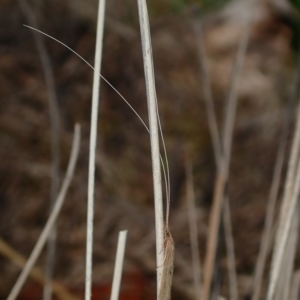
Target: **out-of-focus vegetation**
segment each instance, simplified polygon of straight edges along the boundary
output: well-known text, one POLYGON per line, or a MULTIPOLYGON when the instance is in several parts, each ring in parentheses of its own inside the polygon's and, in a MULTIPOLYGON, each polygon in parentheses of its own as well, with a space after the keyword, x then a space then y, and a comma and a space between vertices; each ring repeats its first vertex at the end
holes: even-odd
POLYGON ((186 9, 187 8, 193 6, 197 6, 201 11, 203 13, 211 11, 218 9, 223 5, 229 1, 227 0, 176 0, 162 1, 157 0, 149 2, 150 13, 151 13, 155 16, 156 14, 160 15, 164 15, 172 13, 180 13, 186 9))
MULTIPOLYGON (((160 113, 169 157, 171 176, 171 228, 176 244, 176 258, 173 299, 193 299, 192 280, 185 189, 185 156, 189 156, 194 168, 196 201, 201 259, 203 259, 216 167, 214 162, 203 97, 203 90, 198 59, 197 38, 190 21, 199 21, 199 16, 190 12, 195 7, 202 17, 207 60, 219 125, 223 124, 223 111, 230 83, 232 67, 238 44, 243 34, 243 21, 237 13, 219 17, 229 2, 225 0, 150 0, 149 5, 155 72, 160 113)), ((256 261, 265 214, 266 205, 277 149, 282 117, 295 65, 295 49, 291 49, 292 27, 274 7, 261 1, 256 12, 258 17, 252 30, 240 84, 237 117, 234 127, 232 160, 228 187, 231 207, 240 296, 246 299, 251 295, 253 269, 256 261)), ((0 108, 0 204, 1 208, 0 235, 11 245, 25 255, 29 254, 48 216, 50 176, 50 136, 47 95, 37 51, 30 31, 22 26, 25 21, 16 2, 7 0, 0 3, 0 41, 0 108)), ((129 232, 125 263, 125 289, 140 288, 137 299, 152 299, 155 288, 155 261, 152 183, 151 164, 148 133, 120 98, 102 80, 96 178, 94 285, 109 288, 112 273, 116 240, 118 230, 127 228, 129 232)), ((83 288, 85 243, 87 158, 89 135, 92 71, 67 50, 56 43, 46 39, 53 66, 61 117, 62 173, 67 162, 74 121, 82 124, 83 143, 77 170, 72 188, 58 222, 58 252, 55 265, 55 277, 75 291, 83 288)), ((147 122, 145 89, 136 1, 115 0, 107 2, 107 21, 105 28, 103 62, 103 74, 126 98, 147 122)), ((40 24, 40 28, 73 48, 93 64, 95 37, 95 21, 97 1, 68 0, 31 1, 40 24)), ((0 297, 4 298, 19 272, 9 261, 0 257, 0 297)), ((220 248, 219 267, 221 295, 228 295, 227 265, 224 244, 220 248)), ((231 2, 233 10, 237 5, 240 13, 245 11, 247 0, 231 2)), ((43 267, 45 256, 37 264, 43 267)))

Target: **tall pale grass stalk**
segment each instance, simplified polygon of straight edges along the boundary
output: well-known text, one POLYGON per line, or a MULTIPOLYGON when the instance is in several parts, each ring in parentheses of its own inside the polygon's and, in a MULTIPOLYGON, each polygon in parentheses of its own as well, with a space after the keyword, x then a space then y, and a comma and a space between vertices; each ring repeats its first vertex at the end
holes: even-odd
POLYGON ((152 58, 152 51, 150 33, 147 7, 144 0, 138 0, 139 18, 141 32, 144 66, 146 85, 149 119, 150 137, 152 160, 153 181, 154 187, 155 216, 156 234, 156 246, 157 268, 157 294, 159 295, 161 279, 163 271, 162 268, 164 261, 164 233, 163 210, 162 193, 161 174, 159 156, 159 137, 157 117, 157 106, 155 85, 154 76, 154 70, 152 58))
POLYGON ((300 185, 300 170, 299 163, 300 141, 300 107, 298 104, 298 108, 296 125, 288 167, 288 170, 282 204, 281 205, 278 228, 276 234, 275 246, 271 264, 270 281, 268 288, 267 295, 267 300, 272 300, 274 295, 275 289, 278 281, 280 269, 282 262, 284 251, 286 244, 292 221, 293 213, 295 211, 299 193, 300 185))
MULTIPOLYGON (((42 66, 45 78, 48 93, 50 125, 51 129, 51 154, 52 158, 51 169, 51 179, 50 202, 50 213, 51 211, 59 190, 60 178, 60 160, 59 137, 60 120, 59 113, 57 95, 55 85, 53 72, 50 59, 42 36, 36 32, 32 31, 38 51, 42 66)), ((50 300, 52 292, 51 283, 53 277, 56 242, 56 229, 55 225, 48 239, 45 275, 46 282, 44 286, 43 297, 44 300, 50 300)), ((34 12, 26 0, 18 0, 18 3, 23 13, 31 26, 37 27, 38 25, 34 12)))
POLYGON ((118 243, 116 257, 114 272, 112 287, 111 297, 110 300, 118 300, 119 298, 119 294, 121 282, 121 280, 123 265, 125 250, 127 234, 127 230, 119 232, 119 234, 118 243))
POLYGON ((69 187, 73 176, 78 155, 79 151, 80 141, 80 126, 75 124, 75 129, 72 147, 71 153, 67 170, 65 177, 63 181, 61 189, 59 193, 47 222, 34 248, 23 269, 8 297, 7 300, 15 300, 17 297, 31 270, 39 256, 48 238, 60 212, 65 199, 66 193, 69 187))
POLYGON ((235 260, 234 242, 232 230, 231 217, 230 207, 229 200, 227 196, 226 195, 224 200, 223 217, 223 221, 225 234, 225 238, 227 254, 228 273, 229 277, 229 283, 230 299, 233 300, 238 300, 238 293, 237 278, 235 260))
POLYGON ((189 228, 191 248, 192 254, 192 262, 194 289, 195 295, 195 299, 200 299, 199 295, 201 290, 201 268, 200 255, 198 239, 198 230, 196 210, 195 200, 193 172, 191 164, 188 161, 186 164, 186 186, 187 194, 188 214, 189 228))
POLYGON ((168 162, 165 144, 162 132, 158 110, 158 106, 155 87, 154 69, 153 62, 151 42, 148 14, 146 0, 138 0, 139 16, 143 54, 144 69, 145 73, 147 97, 149 120, 150 138, 152 161, 152 167, 154 187, 155 214, 156 232, 156 246, 157 268, 157 296, 159 300, 169 300, 171 297, 171 290, 174 264, 175 246, 169 227, 170 193, 170 182, 168 162), (167 191, 166 196, 166 219, 164 225, 163 218, 162 189, 160 163, 159 138, 159 134, 161 135, 166 161, 166 173, 167 171, 166 187, 167 191))
POLYGON ((300 54, 299 52, 297 66, 293 78, 293 82, 288 102, 283 121, 283 125, 281 131, 279 143, 273 175, 272 182, 270 189, 265 221, 264 228, 261 240, 259 254, 256 262, 253 283, 253 289, 252 300, 258 300, 261 292, 262 279, 267 257, 271 242, 271 237, 272 227, 274 222, 274 218, 276 203, 278 197, 279 187, 281 180, 283 165, 285 159, 288 137, 291 125, 292 118, 294 111, 295 104, 297 97, 297 92, 299 84, 300 78, 300 54))
MULTIPOLYGON (((21 269, 23 269, 26 264, 26 258, 14 249, 2 239, 0 237, 0 253, 9 260, 16 266, 20 268, 21 269)), ((59 299, 64 300, 79 300, 78 298, 73 295, 67 290, 66 290, 64 286, 54 280, 52 280, 52 288, 53 294, 55 294, 59 299)), ((30 271, 28 276, 32 279, 39 284, 43 286, 45 285, 46 280, 44 275, 40 269, 36 267, 32 267, 30 271)))
POLYGON ((97 32, 96 38, 95 59, 95 63, 93 82, 92 100, 91 117, 90 134, 89 157, 88 184, 88 193, 87 216, 87 226, 86 249, 86 264, 85 287, 85 300, 91 300, 92 269, 93 240, 93 234, 94 202, 94 196, 95 174, 95 164, 96 150, 97 138, 98 116, 99 99, 100 89, 100 82, 99 75, 101 72, 102 50, 104 25, 105 8, 106 0, 99 0, 98 7, 97 32))

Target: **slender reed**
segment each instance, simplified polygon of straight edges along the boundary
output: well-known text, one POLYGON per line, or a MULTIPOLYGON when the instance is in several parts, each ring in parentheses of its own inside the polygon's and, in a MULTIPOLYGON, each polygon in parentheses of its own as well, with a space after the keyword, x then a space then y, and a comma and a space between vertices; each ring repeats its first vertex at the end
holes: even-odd
POLYGON ((193 23, 193 28, 195 33, 196 39, 198 59, 200 67, 203 86, 204 98, 206 111, 208 122, 213 148, 215 160, 218 170, 220 167, 222 155, 222 149, 220 136, 218 128, 217 121, 212 93, 211 82, 208 70, 208 67, 204 43, 202 28, 200 20, 198 20, 193 23))
POLYGON ((218 169, 217 180, 216 178, 212 209, 210 215, 208 239, 204 265, 204 279, 201 297, 202 300, 208 300, 209 297, 212 279, 215 261, 218 236, 221 212, 225 188, 228 180, 228 176, 230 160, 230 156, 233 130, 233 126, 235 118, 238 94, 238 87, 241 75, 241 72, 248 44, 250 35, 252 21, 248 19, 243 36, 240 42, 235 63, 233 67, 232 80, 225 114, 223 138, 223 156, 218 169))
MULTIPOLYGON (((32 31, 38 51, 43 69, 44 74, 47 87, 49 104, 49 111, 51 134, 51 150, 52 154, 51 172, 50 210, 50 213, 53 206, 59 190, 60 178, 60 161, 59 138, 60 121, 57 96, 54 79, 53 71, 48 53, 42 36, 33 31, 32 31)), ((52 291, 51 282, 53 277, 56 241, 56 229, 55 225, 48 239, 45 278, 46 282, 44 287, 43 298, 45 300, 50 300, 52 291)), ((38 23, 34 14, 27 0, 18 0, 18 3, 23 13, 30 24, 35 27, 38 27, 38 23)))
POLYGON ((242 66, 250 34, 251 22, 246 25, 246 30, 240 43, 236 61, 234 66, 232 82, 229 95, 224 127, 223 150, 221 146, 221 140, 219 136, 212 96, 210 84, 210 79, 208 73, 203 40, 203 36, 200 21, 194 24, 194 29, 198 39, 198 56, 201 68, 202 79, 204 84, 204 96, 209 123, 209 127, 213 143, 214 152, 218 170, 218 175, 215 186, 214 195, 213 206, 211 214, 209 230, 210 231, 204 268, 204 286, 202 290, 202 295, 203 299, 208 299, 210 291, 210 287, 212 278, 212 272, 215 258, 218 230, 220 221, 221 205, 222 207, 224 189, 227 181, 232 139, 233 124, 235 117, 237 98, 237 90, 242 66))
POLYGON ((229 202, 229 200, 227 196, 226 196, 224 201, 223 216, 223 221, 225 233, 225 237, 227 253, 227 261, 228 267, 229 281, 230 299, 233 300, 238 300, 238 294, 237 279, 236 270, 235 259, 234 242, 232 230, 231 217, 229 202))
POLYGON ((153 176, 154 190, 155 212, 156 236, 156 246, 157 268, 157 291, 159 294, 160 288, 160 283, 162 275, 162 269, 160 268, 164 262, 164 233, 163 210, 162 196, 161 173, 159 159, 159 137, 157 117, 157 106, 155 85, 154 78, 154 71, 152 57, 152 53, 150 33, 147 7, 144 0, 138 0, 139 17, 140 23, 142 44, 145 76, 146 82, 147 98, 149 117, 150 138, 152 159, 153 176))
POLYGON ((139 18, 141 34, 143 54, 144 68, 146 83, 147 98, 149 118, 150 138, 152 161, 154 192, 155 212, 156 234, 156 246, 157 268, 157 295, 159 300, 168 300, 171 296, 171 290, 174 262, 174 254, 175 248, 173 239, 169 229, 170 187, 169 182, 170 180, 167 162, 167 179, 166 181, 167 193, 166 219, 164 225, 163 218, 162 188, 160 164, 159 137, 159 131, 162 139, 164 151, 166 156, 166 151, 158 112, 158 108, 155 85, 154 71, 151 42, 148 13, 146 2, 145 0, 138 0, 139 18))
MULTIPOLYGON (((200 20, 196 20, 193 24, 194 31, 196 36, 197 49, 198 57, 203 85, 204 98, 209 127, 217 169, 220 169, 222 161, 223 156, 222 152, 221 139, 219 134, 216 115, 214 105, 211 86, 211 82, 208 70, 206 55, 205 51, 203 34, 200 20)), ((231 299, 237 299, 238 295, 237 286, 237 279, 235 266, 235 262, 234 243, 232 235, 231 222, 229 202, 228 196, 226 196, 224 201, 223 218, 223 226, 224 224, 226 242, 228 262, 228 272, 229 276, 230 288, 231 299)))
MULTIPOLYGON (((0 237, 0 253, 5 257, 10 260, 13 264, 21 269, 23 269, 26 264, 26 258, 18 252, 8 244, 2 239, 0 237)), ((62 285, 56 281, 52 279, 52 286, 53 294, 55 294, 59 299, 64 300, 79 300, 78 298, 73 295, 62 285)), ((45 285, 45 283, 46 279, 45 279, 44 275, 40 269, 36 267, 33 267, 30 272, 28 276, 35 281, 43 286, 45 285)))
POLYGON ((114 272, 112 288, 111 296, 110 300, 117 300, 119 299, 119 295, 121 280, 123 265, 125 250, 127 234, 127 230, 119 232, 119 234, 118 243, 116 257, 114 272))
POLYGON ((193 172, 191 164, 188 161, 186 164, 186 179, 187 177, 186 184, 187 195, 188 209, 188 215, 189 227, 190 239, 192 254, 193 272, 193 276, 195 295, 195 299, 199 299, 199 295, 201 290, 201 271, 200 254, 198 240, 198 231, 195 201, 193 172))
POLYGON ((48 238, 60 212, 62 206, 64 202, 65 196, 71 182, 73 176, 76 163, 79 151, 80 139, 80 126, 75 124, 75 130, 72 147, 71 153, 67 170, 62 186, 47 222, 35 246, 22 271, 9 295, 7 300, 15 300, 19 293, 28 276, 30 271, 34 265, 40 254, 48 238))
POLYGON ((295 103, 297 98, 297 92, 300 79, 300 53, 299 51, 297 66, 293 78, 293 83, 283 121, 283 125, 281 130, 279 143, 273 175, 270 189, 268 202, 265 221, 264 228, 261 240, 259 254, 256 263, 255 267, 253 283, 254 289, 251 300, 258 300, 260 295, 262 279, 267 257, 271 242, 271 236, 272 228, 274 221, 275 209, 276 205, 276 201, 278 197, 279 187, 281 180, 283 165, 285 159, 289 130, 290 132, 291 123, 294 112, 295 103))
MULTIPOLYGON (((193 23, 194 32, 197 38, 198 59, 200 65, 204 91, 204 97, 210 133, 213 144, 214 155, 218 171, 220 173, 222 165, 224 162, 224 153, 222 153, 221 139, 219 135, 214 106, 213 101, 211 86, 206 57, 204 43, 202 28, 200 20, 193 23)), ((228 197, 227 199, 226 197, 227 205, 224 210, 224 222, 226 238, 226 243, 228 251, 228 264, 230 287, 231 297, 234 299, 238 297, 237 286, 237 279, 235 267, 235 261, 234 247, 231 228, 230 210, 228 197)), ((238 85, 237 81, 240 73, 237 68, 235 73, 233 71, 234 77, 232 83, 229 103, 234 101, 236 97, 236 90, 238 85)), ((241 47, 247 43, 249 33, 247 33, 244 40, 242 40, 241 47)), ((222 186, 222 181, 217 182, 216 188, 222 186)), ((220 188, 214 191, 220 193, 220 197, 222 197, 220 188)), ((238 68, 239 63, 235 64, 238 68)), ((229 161, 228 166, 229 168, 229 161)))
POLYGON ((280 211, 279 222, 277 231, 276 236, 274 252, 272 257, 270 277, 270 282, 268 288, 267 295, 266 299, 269 300, 273 299, 274 294, 276 286, 278 281, 281 263, 282 263, 283 254, 291 225, 293 213, 296 207, 297 199, 299 193, 300 183, 299 184, 300 176, 300 169, 298 165, 300 148, 300 107, 298 104, 297 120, 296 125, 288 167, 288 171, 286 179, 283 200, 280 211))
POLYGON ((106 1, 104 0, 100 0, 98 6, 98 13, 97 30, 95 54, 95 65, 93 81, 92 104, 91 114, 90 137, 89 161, 88 180, 88 193, 87 216, 87 227, 86 250, 86 266, 85 289, 85 300, 91 300, 92 265, 93 241, 93 234, 94 202, 95 169, 96 146, 97 142, 98 109, 99 103, 100 84, 99 75, 101 68, 104 22, 105 7, 106 1))

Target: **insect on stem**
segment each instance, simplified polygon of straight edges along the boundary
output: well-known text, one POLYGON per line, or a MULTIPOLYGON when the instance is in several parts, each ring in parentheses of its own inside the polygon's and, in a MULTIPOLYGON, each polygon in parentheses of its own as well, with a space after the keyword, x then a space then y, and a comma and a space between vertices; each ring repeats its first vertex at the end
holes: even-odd
POLYGON ((162 271, 162 275, 160 284, 160 288, 158 296, 158 300, 170 300, 171 296, 171 291, 173 272, 174 266, 175 248, 174 241, 170 232, 167 224, 165 224, 164 229, 164 258, 162 266, 163 270, 162 271))

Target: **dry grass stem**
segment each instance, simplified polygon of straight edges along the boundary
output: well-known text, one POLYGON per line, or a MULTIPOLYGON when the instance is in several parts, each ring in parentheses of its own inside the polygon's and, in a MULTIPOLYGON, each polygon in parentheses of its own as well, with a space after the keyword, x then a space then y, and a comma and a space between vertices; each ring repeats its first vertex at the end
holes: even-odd
MULTIPOLYGON (((208 118, 208 122, 210 133, 213 143, 213 147, 217 168, 220 169, 222 161, 222 157, 221 140, 219 135, 214 106, 211 87, 210 79, 208 69, 206 56, 205 52, 203 35, 201 25, 201 23, 198 19, 194 24, 194 29, 197 39, 198 58, 200 65, 203 84, 205 105, 208 118)), ((236 277, 234 251, 233 239, 230 240, 231 226, 231 221, 229 215, 229 207, 227 207, 227 210, 224 210, 224 215, 225 231, 227 234, 226 243, 229 249, 228 254, 228 262, 230 286, 231 295, 232 299, 237 299, 237 281, 236 277)))
POLYGON ((274 294, 276 286, 278 281, 281 263, 282 263, 283 255, 292 221, 293 213, 296 207, 299 192, 300 184, 299 182, 300 178, 299 158, 300 144, 300 106, 298 106, 297 121, 294 135, 293 140, 291 153, 288 166, 288 171, 285 186, 284 194, 280 212, 278 229, 277 229, 274 252, 273 254, 271 268, 270 281, 267 294, 267 300, 273 299, 274 294))
POLYGON ((244 34, 240 42, 235 63, 233 68, 232 79, 226 110, 225 117, 223 139, 223 151, 218 170, 217 178, 215 183, 213 203, 210 215, 208 238, 204 264, 204 275, 203 286, 201 296, 201 300, 208 300, 210 292, 211 285, 215 261, 220 219, 225 188, 229 170, 230 156, 232 140, 233 126, 235 118, 238 94, 238 87, 241 75, 242 68, 249 40, 252 20, 248 20, 247 25, 246 23, 244 34))
MULTIPOLYGON (((42 65, 48 92, 49 106, 50 117, 51 135, 51 150, 52 154, 51 175, 50 208, 50 213, 59 190, 60 178, 60 156, 59 137, 60 121, 57 96, 55 85, 53 72, 50 59, 42 36, 36 32, 32 31, 39 54, 42 65)), ((56 229, 54 225, 48 241, 45 275, 46 283, 44 287, 43 300, 51 300, 51 282, 53 277, 56 241, 56 229)), ((26 0, 19 0, 18 3, 23 13, 32 27, 39 27, 34 13, 26 0)))
MULTIPOLYGON (((59 123, 53 76, 50 61, 41 38, 36 32, 40 32, 63 45, 87 63, 94 70, 89 155, 86 259, 85 300, 91 300, 94 211, 95 173, 100 82, 99 76, 123 99, 140 120, 150 135, 155 212, 157 284, 157 300, 170 300, 174 266, 175 246, 169 227, 170 201, 170 175, 165 143, 163 135, 156 92, 149 21, 146 0, 137 0, 142 44, 144 69, 146 85, 149 127, 129 103, 101 74, 102 46, 105 9, 105 0, 99 0, 95 62, 95 68, 73 50, 54 38, 35 29, 34 35, 40 53, 50 97, 54 94, 54 98, 50 101, 52 152, 52 199, 56 199, 57 190, 59 182, 59 155, 55 157, 59 150, 58 129, 59 123), (162 180, 165 180, 166 205, 164 218, 162 180), (164 154, 160 155, 160 146, 163 147, 164 154)), ((225 105, 224 122, 218 124, 214 103, 210 77, 206 57, 201 23, 197 20, 193 24, 197 43, 207 117, 217 169, 208 226, 203 273, 201 273, 192 167, 186 164, 188 208, 191 246, 192 250, 194 291, 190 285, 190 293, 202 300, 220 299, 221 282, 219 274, 219 264, 223 263, 221 250, 219 253, 220 236, 224 227, 227 256, 230 300, 238 300, 238 294, 234 247, 229 201, 227 192, 230 169, 234 127, 238 102, 238 94, 242 71, 254 18, 250 12, 251 18, 247 18, 234 63, 227 101, 225 105)), ((295 216, 300 190, 300 104, 297 118, 280 212, 278 226, 274 225, 274 218, 284 162, 288 138, 293 112, 293 103, 297 97, 300 74, 300 59, 299 59, 292 90, 281 131, 278 150, 266 212, 265 224, 254 274, 252 300, 258 300, 260 296, 265 266, 272 246, 274 243, 270 272, 270 279, 265 300, 294 299, 299 298, 300 272, 293 274, 299 222, 299 214, 295 216), (275 242, 272 241, 276 233, 275 242)), ((52 259, 48 259, 48 269, 46 277, 40 274, 33 266, 53 228, 63 202, 60 197, 64 187, 63 185, 47 224, 26 264, 10 294, 7 300, 12 300, 16 298, 28 275, 31 274, 38 282, 45 283, 44 299, 49 300, 51 295, 50 286, 55 245, 52 249, 52 259)), ((117 251, 111 299, 117 300, 119 297, 127 231, 120 233, 117 251)), ((26 1, 18 0, 31 26, 38 26, 35 18, 26 1)), ((145 249, 150 249, 151 240, 147 245, 135 250, 149 266, 154 260, 154 256, 145 257, 145 249)), ((191 273, 191 268, 187 271, 183 267, 182 281, 186 280, 191 273)), ((61 297, 60 293, 59 288, 53 281, 53 291, 61 297)), ((251 57, 246 61, 255 66, 257 59, 251 57)), ((16 256, 13 258, 19 266, 23 258, 16 256)), ((232 33, 233 40, 240 29, 232 33)), ((0 253, 8 250, 1 250, 2 245, 0 239, 0 253)), ((229 55, 228 50, 226 61, 227 66, 229 55)), ((122 32, 121 26, 115 30, 122 32)), ((247 127, 243 123, 242 130, 247 127)), ((258 5, 257 0, 252 1, 258 5)), ((212 42, 211 47, 216 47, 212 42)), ((74 143, 77 138, 75 133, 74 143)), ((69 171, 69 164, 66 179, 69 171)))
POLYGON ((256 261, 253 283, 253 289, 252 300, 258 300, 260 296, 262 279, 266 261, 269 251, 271 243, 271 234, 273 226, 275 213, 276 201, 277 200, 282 171, 285 155, 288 132, 286 134, 282 134, 277 154, 275 166, 269 196, 263 232, 260 245, 260 249, 258 257, 256 261))
POLYGON ((119 298, 119 294, 121 282, 121 278, 122 274, 124 257, 125 251, 126 242, 127 234, 127 230, 119 232, 119 234, 118 243, 116 257, 114 272, 112 288, 111 296, 110 300, 118 300, 119 298))
POLYGON ((194 184, 193 174, 192 167, 188 162, 186 165, 186 175, 187 181, 186 181, 188 212, 189 230, 192 255, 193 278, 194 284, 195 295, 195 299, 198 299, 200 294, 201 288, 201 271, 200 254, 198 240, 198 231, 196 209, 195 203, 194 184))
POLYGON ((264 270, 266 262, 267 256, 271 243, 271 237, 272 227, 274 222, 274 218, 276 203, 278 197, 279 187, 281 180, 283 165, 285 158, 289 131, 290 131, 292 117, 294 110, 295 104, 297 97, 297 91, 299 83, 300 77, 300 55, 298 55, 298 61, 296 70, 294 75, 292 87, 287 107, 285 111, 280 137, 278 150, 270 190, 263 232, 260 245, 260 249, 258 257, 256 261, 253 283, 254 288, 251 300, 258 300, 260 296, 262 280, 264 270))
POLYGON ((149 119, 150 138, 152 161, 153 177, 154 191, 155 213, 156 235, 156 246, 157 268, 157 292, 159 296, 162 277, 162 270, 158 267, 164 265, 164 230, 163 213, 162 190, 160 162, 159 139, 157 108, 156 94, 152 53, 151 41, 148 14, 146 3, 144 0, 138 0, 139 18, 142 43, 144 68, 146 83, 147 98, 149 119))
POLYGON ((196 20, 193 24, 194 31, 196 36, 196 41, 198 58, 200 67, 203 86, 204 98, 209 128, 212 141, 215 160, 218 169, 220 166, 220 160, 222 156, 222 149, 220 136, 218 128, 216 115, 214 105, 212 93, 211 82, 208 70, 207 60, 205 51, 203 34, 200 20, 196 20))
POLYGON ((234 241, 233 237, 231 219, 231 215, 229 201, 228 197, 225 197, 224 204, 223 222, 224 224, 225 237, 227 253, 228 272, 229 276, 229 280, 230 298, 232 300, 237 300, 238 298, 237 276, 236 271, 235 258, 234 241))
POLYGON ((16 299, 31 270, 39 256, 48 238, 60 212, 62 205, 63 205, 66 193, 70 185, 73 176, 78 155, 79 151, 80 141, 80 126, 76 124, 71 153, 67 170, 62 186, 56 201, 53 207, 53 209, 45 226, 33 250, 13 288, 8 296, 7 300, 12 300, 16 299))
MULTIPOLYGON (((5 257, 10 260, 13 264, 17 266, 21 269, 23 269, 26 263, 26 258, 19 253, 4 241, 0 238, 0 253, 5 257)), ((63 300, 78 300, 80 299, 73 295, 67 290, 66 290, 64 286, 54 280, 53 279, 51 284, 53 293, 60 299, 63 300)), ((29 273, 29 277, 35 281, 43 286, 45 285, 46 280, 41 270, 36 267, 32 267, 31 271, 29 273)))
POLYGON ((100 91, 100 84, 99 75, 101 72, 102 50, 103 39, 104 23, 105 8, 106 0, 100 0, 98 6, 98 15, 97 30, 95 54, 95 64, 93 82, 92 103, 91 116, 90 139, 89 160, 88 183, 88 194, 87 217, 87 227, 86 250, 86 266, 85 289, 85 300, 90 300, 91 298, 92 267, 93 239, 93 233, 94 203, 94 196, 95 174, 95 161, 96 153, 98 118, 99 95, 100 91))

